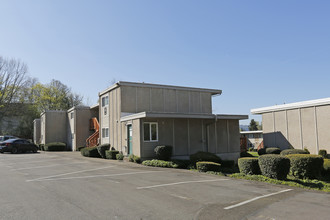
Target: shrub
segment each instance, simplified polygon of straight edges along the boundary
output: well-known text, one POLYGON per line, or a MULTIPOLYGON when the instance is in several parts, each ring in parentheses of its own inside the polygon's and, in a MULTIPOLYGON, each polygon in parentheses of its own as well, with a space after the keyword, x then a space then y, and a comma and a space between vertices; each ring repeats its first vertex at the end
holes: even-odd
POLYGON ((39 144, 39 150, 44 151, 44 144, 39 144))
POLYGON ((192 163, 195 167, 197 162, 202 161, 213 162, 222 164, 221 163, 221 159, 216 155, 212 153, 199 151, 197 153, 190 155, 191 164, 192 163))
POLYGON ((285 156, 291 154, 309 154, 307 151, 299 149, 285 149, 287 150, 283 150, 280 154, 281 156, 285 156))
POLYGON ((265 153, 268 154, 280 154, 281 152, 280 148, 266 148, 265 153))
POLYGON ((240 173, 246 174, 249 175, 257 175, 261 173, 260 170, 258 162, 258 158, 252 157, 246 157, 244 158, 239 158, 238 161, 238 165, 240 173))
POLYGON ((240 153, 240 156, 241 158, 246 157, 253 157, 253 155, 245 151, 244 151, 240 153))
POLYGON ((119 154, 119 151, 115 150, 107 150, 105 151, 106 155, 106 159, 111 159, 115 160, 116 159, 116 155, 119 154))
POLYGON ((212 162, 209 162, 201 161, 196 163, 197 170, 201 172, 205 172, 209 171, 220 172, 221 164, 212 162))
POLYGON ((165 160, 166 161, 170 160, 170 159, 172 155, 172 146, 159 146, 155 147, 154 151, 156 155, 157 159, 161 160, 165 160))
POLYGON ((116 159, 119 160, 123 160, 124 156, 122 153, 118 153, 116 156, 116 159))
POLYGON ((142 165, 148 166, 159 167, 177 168, 178 168, 178 165, 171 161, 157 160, 153 159, 155 160, 147 160, 142 162, 142 165))
POLYGON ((327 151, 323 149, 319 150, 319 153, 318 154, 324 158, 326 159, 327 157, 327 151))
POLYGON ((184 169, 188 169, 191 165, 192 167, 191 161, 189 160, 185 160, 175 159, 171 161, 173 162, 173 163, 177 165, 176 169, 177 168, 184 169))
POLYGON ((308 153, 306 154, 310 154, 310 153, 307 147, 304 147, 304 151, 308 153))
POLYGON ((129 162, 141 163, 141 158, 132 154, 131 155, 130 154, 128 158, 129 162))
POLYGON ((110 148, 110 144, 103 144, 99 146, 97 146, 98 153, 102 156, 101 157, 105 159, 106 157, 106 150, 109 150, 110 148))
POLYGON ((53 143, 48 143, 44 145, 44 150, 47 151, 65 151, 66 149, 66 144, 61 142, 51 142, 53 143))
POLYGON ((82 148, 80 152, 82 153, 80 154, 86 157, 90 157, 101 158, 101 156, 98 152, 97 147, 84 147, 86 148, 82 148))
POLYGON ((267 155, 263 155, 259 157, 259 161, 258 162, 262 175, 275 179, 283 180, 286 179, 288 172, 289 174, 290 166, 290 161, 288 158, 278 155, 274 155, 271 154, 267 155))
POLYGON ((260 156, 266 154, 266 148, 261 148, 257 151, 260 156))
POLYGON ((329 175, 330 177, 330 159, 324 159, 323 168, 323 175, 329 175))
POLYGON ((221 165, 221 167, 231 168, 234 167, 235 163, 235 161, 233 160, 222 160, 221 165))
POLYGON ((300 154, 293 154, 285 156, 290 159, 291 168, 290 169, 290 174, 295 177, 303 179, 304 178, 308 178, 312 179, 316 178, 321 175, 320 174, 323 168, 323 159, 322 157, 318 155, 300 154))

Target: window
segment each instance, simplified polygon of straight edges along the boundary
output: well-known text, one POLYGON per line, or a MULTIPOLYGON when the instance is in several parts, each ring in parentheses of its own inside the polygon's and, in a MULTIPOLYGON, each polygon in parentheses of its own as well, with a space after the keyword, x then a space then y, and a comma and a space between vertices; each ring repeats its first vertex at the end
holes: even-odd
POLYGON ((102 107, 103 107, 109 104, 109 100, 108 96, 104 96, 106 97, 102 97, 102 107))
POLYGON ((102 128, 102 138, 106 138, 109 137, 109 128, 102 128))
POLYGON ((144 123, 144 141, 158 141, 158 123, 152 122, 154 123, 144 123))

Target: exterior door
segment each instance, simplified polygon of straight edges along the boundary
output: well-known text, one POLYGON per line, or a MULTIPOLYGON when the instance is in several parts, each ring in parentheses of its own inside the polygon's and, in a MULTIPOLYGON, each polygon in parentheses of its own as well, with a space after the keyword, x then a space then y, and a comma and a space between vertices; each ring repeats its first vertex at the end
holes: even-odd
POLYGON ((127 142, 128 146, 128 154, 132 154, 133 153, 132 148, 132 125, 127 125, 127 132, 128 132, 127 136, 128 138, 127 137, 128 144, 127 142))

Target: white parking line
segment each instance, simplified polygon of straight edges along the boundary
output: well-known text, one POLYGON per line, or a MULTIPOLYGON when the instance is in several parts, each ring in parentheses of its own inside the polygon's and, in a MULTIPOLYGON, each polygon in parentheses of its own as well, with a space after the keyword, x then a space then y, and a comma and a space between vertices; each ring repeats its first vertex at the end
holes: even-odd
MULTIPOLYGON (((26 180, 26 182, 37 181, 51 181, 62 180, 79 179, 91 178, 104 177, 120 176, 129 175, 142 174, 158 172, 164 172, 162 171, 142 171, 144 172, 139 172, 123 173, 117 174, 99 175, 87 176, 73 177, 55 178, 47 178, 49 179, 44 178, 42 179, 26 180)), ((120 183, 115 181, 114 181, 116 183, 120 183)))
POLYGON ((62 166, 75 164, 79 164, 88 163, 86 162, 74 162, 72 163, 60 164, 56 164, 41 166, 28 167, 24 168, 13 169, 10 171, 17 171, 31 169, 36 169, 49 167, 62 166))
POLYGON ((92 171, 104 169, 110 168, 115 166, 106 166, 108 167, 95 168, 93 169, 83 170, 67 173, 66 173, 55 175, 43 177, 38 178, 30 180, 26 180, 26 182, 36 181, 40 180, 53 178, 56 177, 68 175, 80 173, 92 171))
POLYGON ((179 182, 164 184, 150 186, 142 187, 137 187, 137 189, 146 189, 160 187, 175 185, 183 184, 194 183, 212 182, 219 181, 225 181, 229 179, 213 179, 211 180, 205 180, 191 181, 179 182))
POLYGON ((291 189, 287 189, 285 190, 284 190, 277 192, 261 196, 256 197, 252 199, 239 203, 235 205, 230 206, 223 208, 226 210, 238 207, 239 206, 241 206, 256 200, 263 198, 268 197, 282 193, 287 192, 293 190, 291 189))

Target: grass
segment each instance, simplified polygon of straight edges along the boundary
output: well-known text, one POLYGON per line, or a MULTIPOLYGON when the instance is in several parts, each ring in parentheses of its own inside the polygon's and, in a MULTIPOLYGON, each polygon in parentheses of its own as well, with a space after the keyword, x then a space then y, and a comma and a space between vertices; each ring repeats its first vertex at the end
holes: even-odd
POLYGON ((294 187, 298 187, 308 189, 318 190, 326 192, 330 192, 330 182, 326 181, 317 180, 303 179, 298 179, 291 177, 290 177, 286 180, 278 180, 266 177, 262 175, 246 175, 239 173, 234 173, 236 174, 231 174, 227 176, 234 178, 250 180, 264 182, 275 184, 292 186, 294 187))

